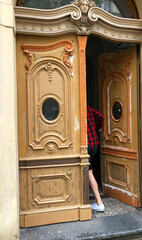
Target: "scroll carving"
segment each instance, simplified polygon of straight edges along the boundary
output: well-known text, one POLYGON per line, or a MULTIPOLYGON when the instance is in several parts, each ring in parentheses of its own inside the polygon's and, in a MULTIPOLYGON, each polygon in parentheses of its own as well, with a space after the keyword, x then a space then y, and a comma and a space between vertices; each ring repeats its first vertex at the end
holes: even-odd
POLYGON ((25 66, 28 71, 29 71, 29 67, 31 64, 33 59, 32 55, 28 50, 24 49, 24 53, 26 54, 28 59, 27 63, 25 63, 25 66))
POLYGON ((33 59, 32 54, 31 55, 30 51, 36 51, 34 52, 43 51, 43 52, 53 50, 59 48, 63 46, 65 46, 64 50, 65 50, 63 57, 64 62, 69 69, 70 73, 72 73, 72 65, 69 59, 69 57, 73 55, 74 46, 72 41, 68 40, 61 40, 63 41, 58 41, 58 42, 47 45, 34 45, 23 43, 22 46, 23 49, 25 54, 27 55, 28 61, 25 65, 26 68, 29 72, 29 67, 32 63, 33 59))
MULTIPOLYGON (((74 33, 78 35, 86 35, 93 34, 104 37, 109 39, 118 41, 123 42, 123 41, 132 42, 141 42, 141 32, 142 20, 138 19, 132 19, 120 18, 112 15, 108 13, 101 8, 95 7, 95 3, 91 0, 75 0, 72 4, 68 5, 58 8, 50 10, 32 9, 26 9, 18 7, 15 7, 16 24, 17 32, 21 33, 21 32, 25 33, 45 35, 56 36, 57 34, 74 33)), ((20 0, 18 5, 22 5, 24 0, 20 0)))

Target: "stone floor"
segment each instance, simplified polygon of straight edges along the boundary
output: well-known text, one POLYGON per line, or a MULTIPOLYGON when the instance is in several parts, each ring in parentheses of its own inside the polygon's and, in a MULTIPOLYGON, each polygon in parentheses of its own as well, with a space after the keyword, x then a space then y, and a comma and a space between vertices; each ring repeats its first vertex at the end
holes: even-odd
MULTIPOLYGON (((132 207, 115 199, 105 196, 101 194, 102 199, 105 206, 105 210, 103 213, 99 213, 92 211, 92 221, 62 223, 50 225, 37 227, 21 229, 20 232, 20 240, 93 240, 108 239, 125 240, 129 239, 134 240, 132 239, 142 240, 142 208, 138 208, 132 207)), ((92 195, 90 197, 90 204, 95 200, 92 195)))
MULTIPOLYGON (((101 197, 105 206, 105 211, 101 213, 93 211, 92 210, 92 214, 93 218, 98 217, 106 216, 110 216, 122 214, 127 213, 138 211, 142 211, 141 209, 138 210, 137 208, 130 206, 118 200, 114 199, 110 197, 105 196, 102 194, 101 193, 101 197)), ((90 198, 90 203, 94 202, 94 199, 91 195, 90 198)))

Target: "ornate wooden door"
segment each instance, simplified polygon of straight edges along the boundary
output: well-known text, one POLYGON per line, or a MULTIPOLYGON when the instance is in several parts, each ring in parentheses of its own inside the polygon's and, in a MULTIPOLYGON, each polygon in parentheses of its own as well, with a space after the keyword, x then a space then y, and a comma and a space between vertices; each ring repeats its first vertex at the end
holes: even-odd
POLYGON ((104 136, 101 137, 101 168, 102 184, 104 193, 131 205, 137 207, 139 206, 139 174, 138 167, 139 169, 138 146, 138 102, 137 71, 138 67, 137 58, 137 52, 135 47, 113 53, 104 53, 99 58, 99 94, 100 108, 103 112, 105 120, 104 125, 104 136))
POLYGON ((75 35, 71 35, 59 37, 43 37, 37 36, 19 35, 17 38, 17 72, 18 106, 18 132, 19 146, 20 190, 20 226, 25 227, 70 221, 84 220, 91 219, 91 208, 89 204, 88 179, 88 154, 81 154, 81 139, 80 116, 80 96, 79 55, 78 40, 75 35))

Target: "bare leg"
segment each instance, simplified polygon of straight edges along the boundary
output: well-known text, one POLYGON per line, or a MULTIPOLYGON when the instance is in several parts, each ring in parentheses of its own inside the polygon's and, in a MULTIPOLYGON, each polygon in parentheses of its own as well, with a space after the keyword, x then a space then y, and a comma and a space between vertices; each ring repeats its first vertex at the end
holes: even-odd
POLYGON ((91 187, 96 200, 97 205, 101 205, 102 203, 101 197, 100 196, 98 188, 98 185, 93 174, 92 168, 90 171, 89 169, 89 182, 91 187))

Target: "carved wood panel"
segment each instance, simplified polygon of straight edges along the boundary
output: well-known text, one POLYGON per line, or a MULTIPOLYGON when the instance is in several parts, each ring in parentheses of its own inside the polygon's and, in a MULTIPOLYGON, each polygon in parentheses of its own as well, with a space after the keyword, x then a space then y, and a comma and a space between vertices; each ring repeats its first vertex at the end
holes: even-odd
POLYGON ((103 107, 104 117, 106 121, 104 123, 104 135, 106 140, 109 141, 114 141, 114 144, 117 145, 121 142, 128 142, 130 139, 130 85, 129 83, 131 79, 131 73, 129 70, 129 66, 131 62, 131 58, 129 55, 128 57, 115 60, 105 59, 105 60, 101 62, 101 68, 104 73, 105 78, 103 86, 103 107))
MULTIPOLYGON (((27 199, 28 209, 40 209, 38 210, 45 208, 51 209, 52 207, 67 206, 75 204, 79 204, 81 199, 79 191, 76 191, 80 184, 80 169, 78 165, 77 167, 71 166, 59 166, 57 167, 38 168, 36 169, 28 169, 28 195, 27 199)), ((25 181, 24 178, 23 181, 25 181)), ((26 202, 26 197, 25 200, 26 202)))
POLYGON ((56 203, 61 202, 65 202, 68 198, 69 200, 69 181, 68 183, 69 177, 65 174, 57 174, 43 175, 39 175, 37 176, 33 174, 31 177, 32 177, 33 183, 33 204, 37 203, 38 205, 45 204, 56 203))
POLYGON ((99 94, 100 92, 100 97, 103 96, 103 111, 105 120, 104 123, 104 137, 101 141, 101 154, 102 152, 101 173, 104 193, 110 196, 125 202, 133 206, 138 206, 139 188, 139 181, 136 177, 138 174, 138 137, 137 100, 137 52, 135 47, 130 48, 111 53, 105 53, 101 55, 99 60, 100 66, 99 73, 100 87, 99 94), (135 178, 138 181, 135 183, 135 178))
POLYGON ((57 151, 58 148, 67 148, 72 145, 72 103, 71 105, 72 97, 72 64, 69 59, 69 56, 71 56, 73 51, 73 43, 68 40, 62 40, 53 44, 45 45, 37 45, 22 44, 22 48, 23 48, 28 60, 25 64, 27 71, 27 81, 28 103, 28 126, 29 142, 29 146, 36 150, 37 149, 44 149, 46 145, 47 153, 51 154, 57 151), (51 115, 55 113, 49 112, 49 110, 53 111, 54 109, 56 115, 51 118, 51 115), (50 108, 51 103, 55 105, 50 108), (46 105, 48 101, 48 106, 46 105))
POLYGON ((127 189, 129 189, 130 188, 129 183, 130 178, 129 175, 130 170, 129 169, 129 164, 116 161, 110 160, 112 159, 107 158, 106 160, 107 168, 107 183, 110 184, 115 185, 113 186, 123 187, 127 189))

